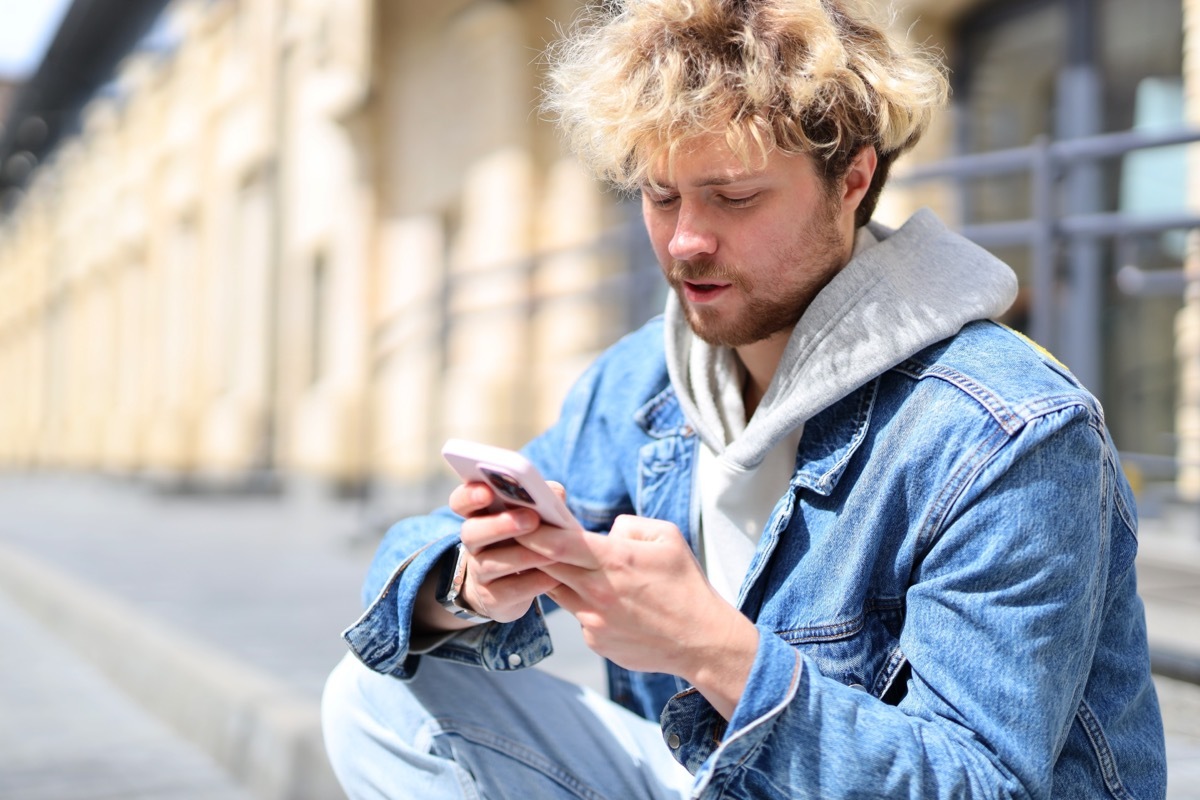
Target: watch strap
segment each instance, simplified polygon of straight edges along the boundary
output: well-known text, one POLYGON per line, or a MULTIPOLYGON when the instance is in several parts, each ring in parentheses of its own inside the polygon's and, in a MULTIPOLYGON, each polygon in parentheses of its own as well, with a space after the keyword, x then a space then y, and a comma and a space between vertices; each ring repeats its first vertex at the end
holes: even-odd
POLYGON ((493 621, 488 617, 477 613, 465 605, 461 594, 466 575, 466 551, 463 544, 459 543, 454 550, 449 552, 443 562, 437 590, 435 597, 442 607, 457 618, 478 624, 493 621))

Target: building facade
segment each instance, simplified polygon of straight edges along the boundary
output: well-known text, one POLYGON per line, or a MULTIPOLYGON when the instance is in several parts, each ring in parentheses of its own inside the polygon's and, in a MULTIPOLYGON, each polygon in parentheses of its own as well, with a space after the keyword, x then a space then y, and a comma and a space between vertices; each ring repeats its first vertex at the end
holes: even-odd
MULTIPOLYGON (((437 451, 450 435, 516 446, 552 421, 566 388, 600 349, 657 311, 665 297, 638 223, 636 204, 608 193, 582 172, 535 110, 541 77, 538 53, 579 10, 578 0, 180 0, 167 6, 171 46, 129 55, 110 87, 87 106, 79 126, 35 172, 0 225, 0 466, 11 469, 71 469, 158 480, 239 485, 261 479, 314 479, 338 489, 374 489, 401 505, 426 505, 450 476, 437 451)), ((1185 32, 1195 22, 1200 0, 1151 0, 1137 11, 1145 35, 1131 42, 1118 0, 1034 0, 1018 3, 912 1, 898 8, 895 30, 943 49, 954 68, 956 105, 899 168, 877 217, 898 224, 918 205, 931 205, 961 227, 1032 215, 1029 174, 984 181, 904 181, 904 175, 944 158, 1123 130, 1180 115, 1200 126, 1200 106, 1189 93, 1200 81, 1185 32), (1089 21, 1090 39, 1064 48, 1081 15, 1089 21), (1138 112, 1140 92, 1160 104, 1138 112)), ((1200 498, 1200 242, 1172 229, 1128 243, 1062 240, 1051 282, 1054 348, 1101 394, 1126 451, 1170 461, 1169 478, 1186 498, 1200 498), (1171 284, 1171 291, 1121 296, 1112 283, 1126 256, 1171 284)), ((1108 166, 1058 176, 1057 193, 1082 198, 1067 211, 1090 214, 1155 173, 1108 166)), ((1026 247, 998 248, 1019 269, 1024 289, 1011 323, 1026 328, 1036 274, 1026 247)), ((1200 179, 1183 180, 1179 202, 1200 208, 1200 179)))

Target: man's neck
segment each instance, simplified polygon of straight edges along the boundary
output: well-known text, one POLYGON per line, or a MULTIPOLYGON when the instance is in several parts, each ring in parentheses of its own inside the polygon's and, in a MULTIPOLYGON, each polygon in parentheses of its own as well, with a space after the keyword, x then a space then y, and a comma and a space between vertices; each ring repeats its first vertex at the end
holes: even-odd
MULTIPOLYGON (((774 334, 766 339, 736 348, 736 352, 747 372, 747 377, 742 390, 746 421, 752 417, 763 397, 780 363, 793 329, 789 328, 774 334)), ((845 247, 845 251, 839 271, 853 258, 857 251, 859 229, 855 228, 851 217, 845 247)), ((863 243, 863 249, 876 240, 869 235, 863 243)))
POLYGON ((747 421, 751 418, 764 395, 778 367, 791 334, 791 328, 774 334, 766 339, 736 348, 736 352, 746 370, 747 375, 743 390, 743 402, 747 421))

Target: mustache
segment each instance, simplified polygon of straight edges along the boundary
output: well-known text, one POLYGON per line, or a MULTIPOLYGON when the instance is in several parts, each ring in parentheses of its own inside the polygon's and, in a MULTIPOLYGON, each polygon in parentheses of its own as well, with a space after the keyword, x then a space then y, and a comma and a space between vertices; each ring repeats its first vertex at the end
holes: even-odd
POLYGON ((707 283, 729 283, 744 289, 744 280, 739 271, 723 264, 707 261, 685 261, 673 260, 667 267, 665 274, 667 281, 674 286, 678 286, 685 282, 696 284, 707 283))

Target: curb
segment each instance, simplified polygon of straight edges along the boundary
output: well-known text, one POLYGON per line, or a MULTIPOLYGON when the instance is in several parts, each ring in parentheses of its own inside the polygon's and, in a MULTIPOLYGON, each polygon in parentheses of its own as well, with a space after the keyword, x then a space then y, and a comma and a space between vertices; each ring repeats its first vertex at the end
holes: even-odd
POLYGON ((329 800, 344 798, 324 752, 318 703, 305 698, 266 673, 246 665, 201 642, 178 633, 129 604, 70 577, 22 551, 0 544, 0 584, 22 608, 60 637, 134 699, 220 763, 240 783, 262 800, 329 800))

